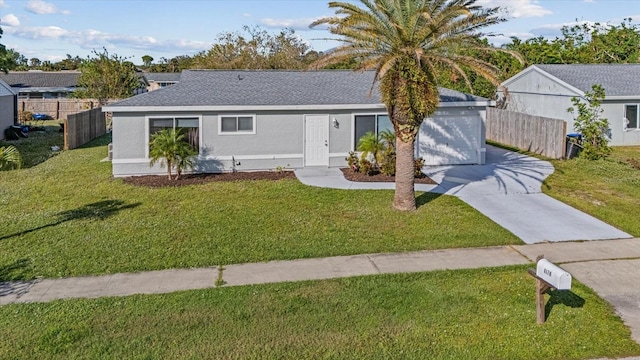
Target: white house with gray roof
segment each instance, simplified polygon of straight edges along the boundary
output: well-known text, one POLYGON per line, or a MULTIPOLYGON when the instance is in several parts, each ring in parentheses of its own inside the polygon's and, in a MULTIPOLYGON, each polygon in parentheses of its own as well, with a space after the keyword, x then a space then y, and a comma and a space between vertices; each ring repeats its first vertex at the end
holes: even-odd
POLYGON ((11 126, 17 123, 17 119, 18 115, 17 112, 18 108, 17 101, 17 92, 12 89, 7 83, 0 79, 0 139, 4 139, 4 131, 11 126))
MULTIPOLYGON (((586 92, 592 91, 592 85, 597 84, 604 86, 606 96, 602 104, 603 117, 608 119, 610 127, 610 145, 640 145, 640 64, 588 64, 550 65, 532 65, 502 84, 507 90, 506 106, 507 110, 515 111, 540 116, 565 120, 567 124, 567 133, 576 132, 573 127, 575 115, 566 111, 572 106, 571 97, 584 98, 586 92)), ((501 92, 498 96, 505 96, 501 92)))
MULTIPOLYGON (((376 86, 372 87, 374 72, 330 71, 194 70, 183 71, 179 82, 172 86, 132 97, 104 107, 103 111, 112 113, 113 137, 113 175, 118 176, 160 174, 166 171, 159 166, 149 167, 149 136, 162 128, 173 127, 185 129, 190 143, 199 151, 196 172, 211 172, 270 170, 278 167, 299 168, 309 166, 342 167, 349 152, 355 150, 358 139, 368 131, 379 132, 392 127, 376 86)), ((446 89, 440 89, 440 107, 432 118, 426 119, 420 130, 416 150, 417 155, 425 158, 427 164, 484 164, 485 138, 485 111, 491 100, 446 89)))

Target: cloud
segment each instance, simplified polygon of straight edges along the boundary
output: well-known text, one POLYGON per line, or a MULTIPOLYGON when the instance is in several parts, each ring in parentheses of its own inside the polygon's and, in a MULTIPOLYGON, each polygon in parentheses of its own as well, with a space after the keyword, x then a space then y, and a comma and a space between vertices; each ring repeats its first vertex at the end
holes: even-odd
POLYGON ((37 14, 55 14, 59 13, 64 14, 70 14, 70 11, 66 10, 58 10, 55 5, 46 2, 42 0, 29 0, 25 8, 28 11, 37 14))
POLYGON ((150 36, 126 35, 102 32, 97 30, 90 29, 78 32, 74 31, 69 31, 57 26, 49 26, 45 27, 33 27, 11 28, 6 31, 16 37, 32 40, 54 40, 65 41, 78 46, 84 49, 116 48, 120 49, 124 48, 142 50, 164 52, 172 52, 178 49, 189 53, 193 53, 211 48, 211 44, 207 42, 183 40, 166 40, 160 41, 150 36))
POLYGON ((8 14, 0 19, 0 24, 15 27, 20 26, 20 22, 18 18, 13 14, 8 14))
POLYGON ((10 7, 3 1, 5 0, 0 0, 0 8, 6 8, 10 7))
POLYGON ((248 18, 253 16, 249 13, 243 13, 242 15, 243 17, 247 17, 248 18))
POLYGON ((290 28, 296 30, 309 30, 309 25, 315 21, 319 19, 319 17, 315 18, 311 18, 289 19, 279 19, 265 18, 260 20, 260 23, 268 27, 281 29, 284 28, 290 28))
MULTIPOLYGON (((532 29, 531 32, 536 36, 550 37, 550 38, 562 36, 561 29, 564 27, 568 27, 587 25, 590 27, 595 28, 597 23, 590 21, 575 21, 573 22, 569 22, 554 24, 548 24, 532 29)), ((600 25, 600 27, 607 27, 605 23, 605 25, 600 25)))
POLYGON ((538 0, 478 0, 476 4, 485 7, 500 7, 505 10, 507 16, 514 18, 541 17, 552 14, 552 11, 540 5, 538 0))

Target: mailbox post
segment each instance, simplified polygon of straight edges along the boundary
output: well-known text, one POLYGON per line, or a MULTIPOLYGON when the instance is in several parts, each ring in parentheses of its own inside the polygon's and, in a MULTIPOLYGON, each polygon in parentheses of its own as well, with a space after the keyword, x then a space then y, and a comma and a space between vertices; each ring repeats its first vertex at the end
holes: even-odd
POLYGON ((564 290, 569 290, 571 287, 571 274, 569 273, 545 259, 543 255, 539 255, 536 260, 537 265, 535 272, 533 269, 529 269, 529 274, 536 278, 536 299, 537 321, 538 324, 543 324, 546 320, 544 295, 549 289, 564 290))

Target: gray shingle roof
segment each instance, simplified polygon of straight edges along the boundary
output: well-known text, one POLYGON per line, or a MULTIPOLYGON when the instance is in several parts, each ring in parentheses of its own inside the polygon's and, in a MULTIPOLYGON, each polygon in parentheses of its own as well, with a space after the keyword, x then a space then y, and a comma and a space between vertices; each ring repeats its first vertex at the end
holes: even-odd
POLYGON ((181 73, 144 73, 145 78, 150 82, 178 82, 180 79, 181 73))
MULTIPOLYGON (((378 87, 374 86, 371 96, 369 94, 375 73, 333 70, 321 71, 272 71, 250 70, 185 70, 177 84, 166 88, 132 97, 110 105, 109 107, 128 106, 167 106, 268 106, 381 104, 378 87)), ((487 99, 447 89, 440 89, 440 101, 445 102, 476 101, 487 101, 487 99)))
POLYGON ((0 79, 4 80, 9 85, 14 88, 72 88, 76 87, 78 78, 82 72, 72 71, 47 72, 33 71, 28 72, 10 72, 6 74, 0 72, 0 79))
POLYGON ((599 84, 604 86, 606 96, 640 96, 640 64, 573 64, 569 65, 535 65, 536 67, 577 88, 584 92, 591 91, 593 84, 599 84))

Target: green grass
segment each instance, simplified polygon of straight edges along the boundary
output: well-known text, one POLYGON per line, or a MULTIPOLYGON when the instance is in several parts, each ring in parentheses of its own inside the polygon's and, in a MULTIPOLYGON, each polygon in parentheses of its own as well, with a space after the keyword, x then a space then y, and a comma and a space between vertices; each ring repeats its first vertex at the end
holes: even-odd
POLYGON ((64 144, 63 133, 60 132, 59 121, 40 121, 32 124, 43 128, 44 131, 32 131, 27 133, 28 138, 22 138, 18 140, 10 141, 0 140, 0 146, 12 145, 17 148, 21 155, 23 163, 23 168, 29 168, 45 161, 59 153, 51 150, 51 146, 58 146, 61 150, 64 144))
POLYGON ((591 161, 578 158, 570 160, 556 160, 552 161, 556 170, 545 182, 543 189, 545 193, 606 222, 636 237, 640 237, 640 222, 636 219, 635 214, 640 207, 640 147, 614 147, 612 155, 608 159, 595 161, 591 161))
POLYGON ((324 189, 305 186, 296 180, 227 182, 175 188, 146 188, 129 185, 111 177, 111 163, 99 161, 106 156, 109 137, 105 136, 82 148, 64 152, 36 166, 18 171, 0 172, 0 217, 4 221, 0 231, 0 280, 72 276, 148 270, 210 266, 224 264, 353 254, 512 244, 521 243, 516 237, 456 198, 426 193, 418 197, 419 209, 412 213, 402 213, 391 209, 393 191, 356 191, 324 189))
POLYGON ((506 268, 360 277, 323 281, 222 288, 169 294, 64 301, 42 304, 23 304, 0 307, 0 328, 4 329, 0 341, 0 358, 25 359, 40 358, 63 359, 81 358, 234 359, 539 359, 581 359, 640 355, 640 346, 631 340, 629 331, 608 304, 586 287, 574 281, 572 292, 554 292, 548 299, 549 315, 546 324, 536 325, 535 282, 522 266, 506 268))

